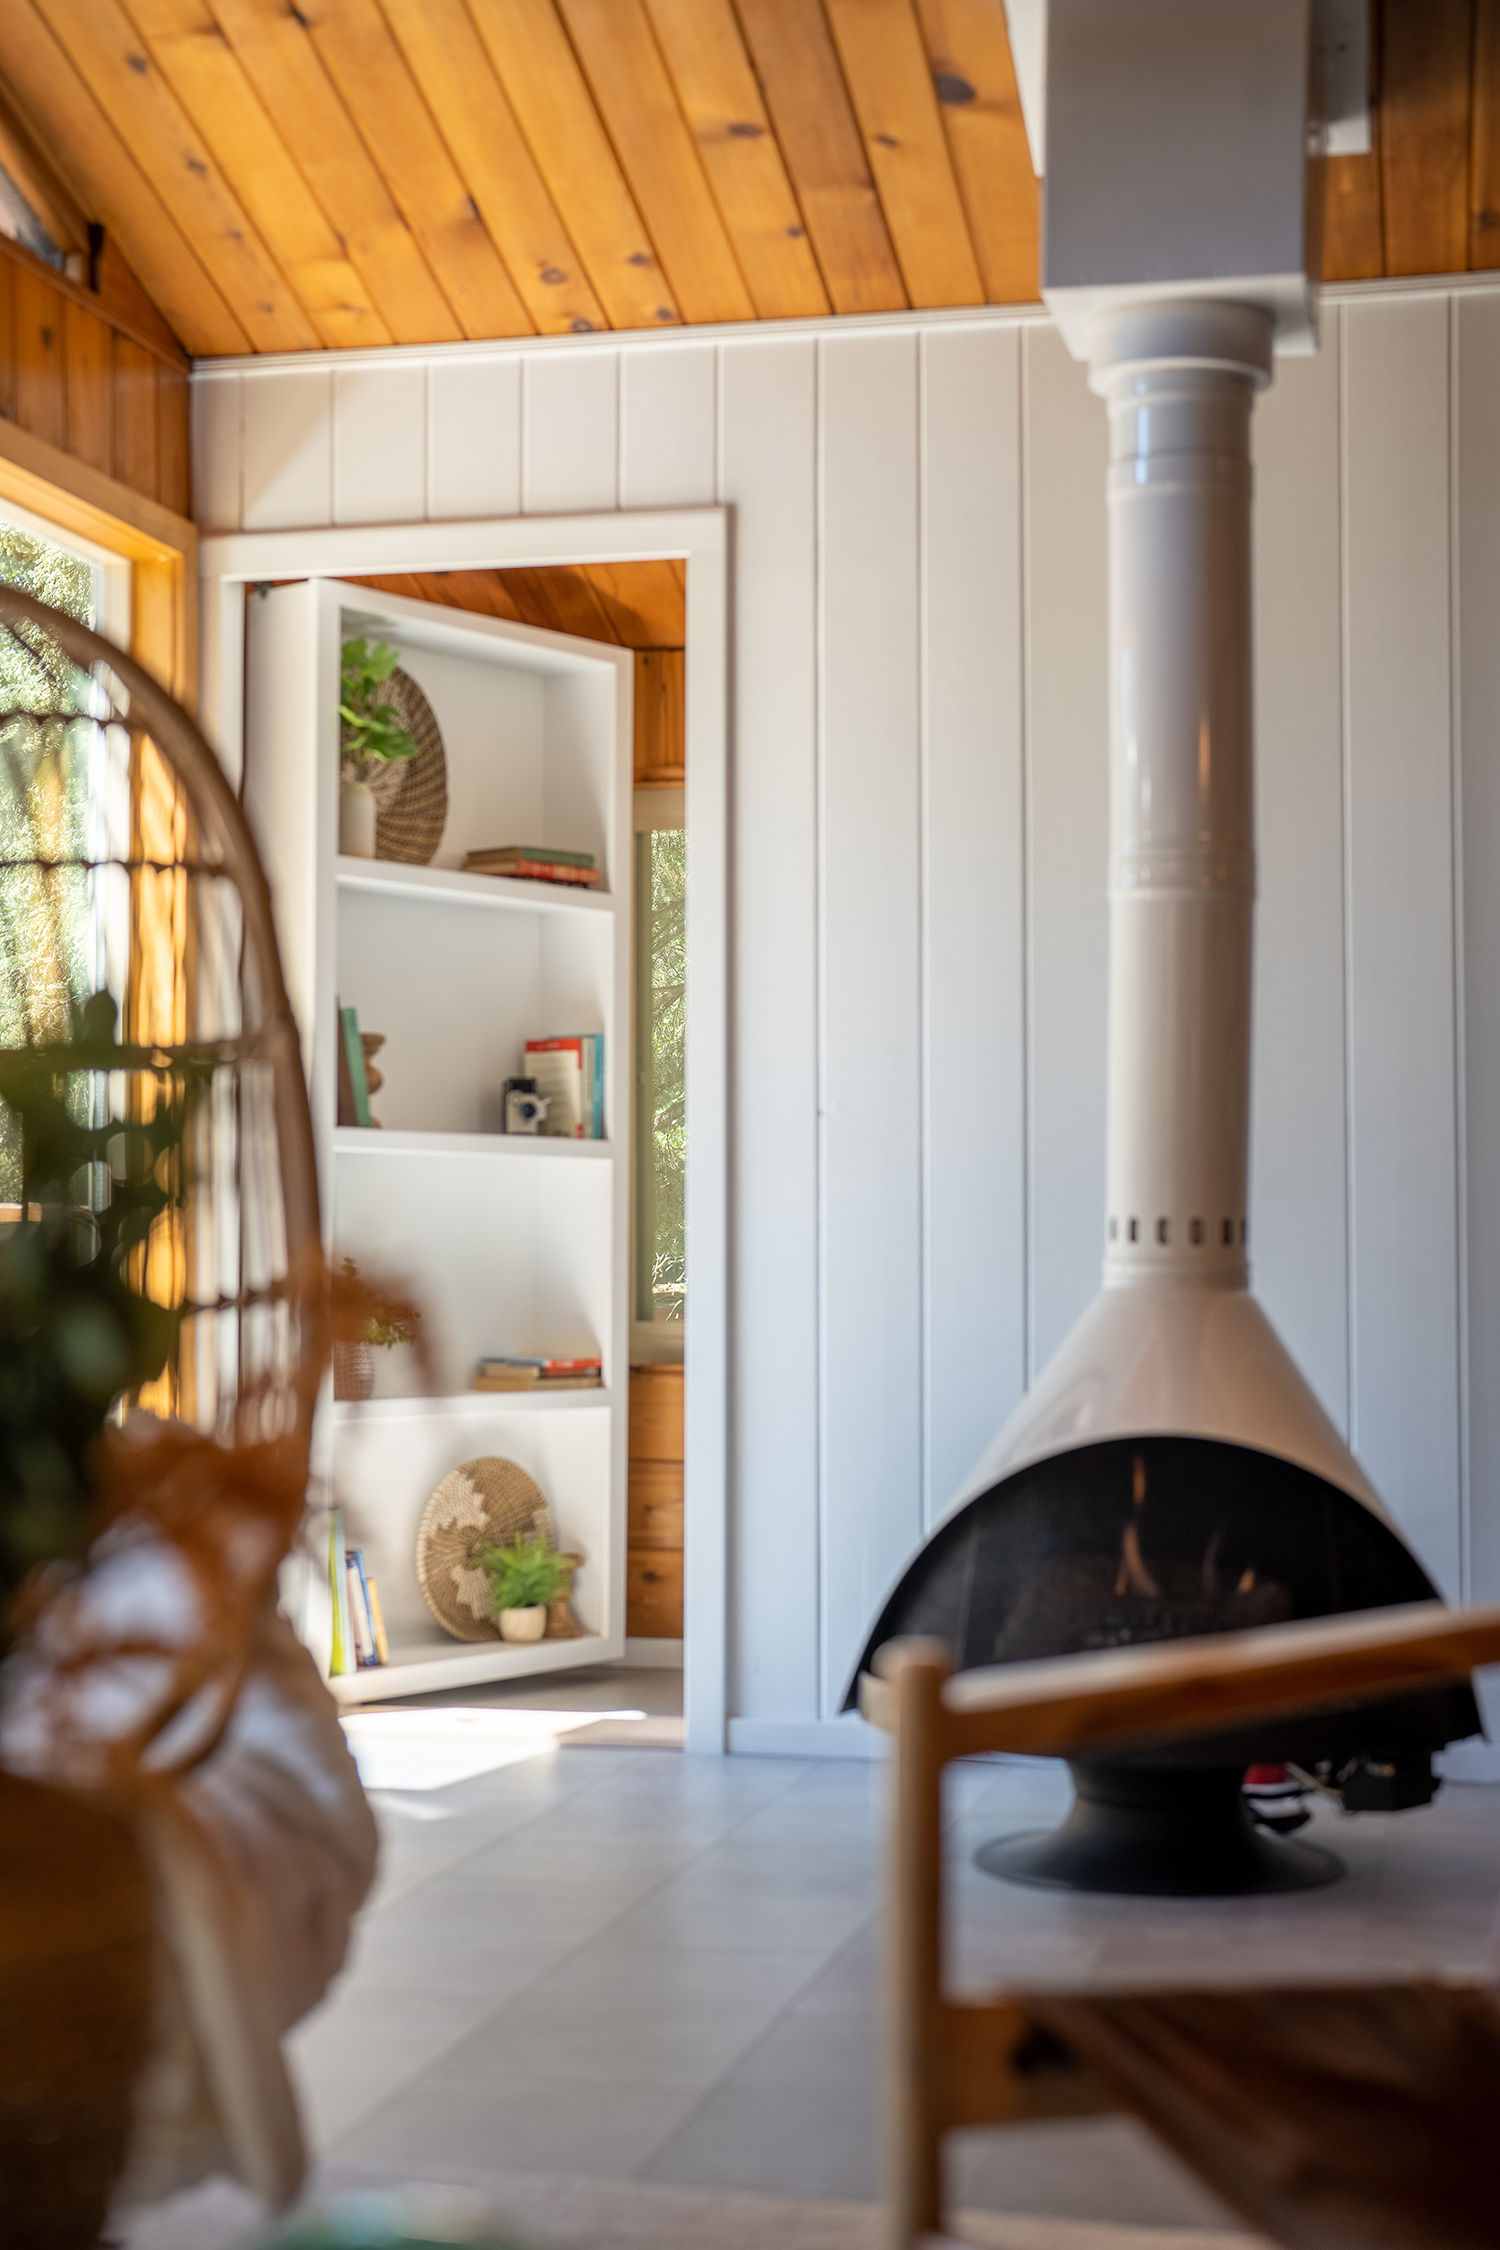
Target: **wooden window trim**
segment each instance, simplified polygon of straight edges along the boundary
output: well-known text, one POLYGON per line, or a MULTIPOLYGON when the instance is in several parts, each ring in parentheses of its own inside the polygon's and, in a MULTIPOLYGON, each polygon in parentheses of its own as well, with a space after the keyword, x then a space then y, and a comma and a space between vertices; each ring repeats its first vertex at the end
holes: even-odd
POLYGON ((131 654, 190 711, 196 707, 198 680, 198 532, 191 521, 9 421, 0 419, 0 501, 8 500, 129 560, 132 565, 131 654))

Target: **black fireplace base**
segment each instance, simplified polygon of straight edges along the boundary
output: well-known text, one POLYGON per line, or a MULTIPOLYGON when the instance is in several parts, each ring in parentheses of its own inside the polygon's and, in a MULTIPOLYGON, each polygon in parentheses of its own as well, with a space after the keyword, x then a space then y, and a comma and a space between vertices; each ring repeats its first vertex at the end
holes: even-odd
POLYGON ((1242 1797, 1243 1768, 1153 1768, 1097 1762, 1071 1764, 1077 1799, 1060 1828, 997 1839, 979 1850, 975 1862, 988 1873, 1028 1885, 1116 1895, 1202 1897, 1295 1891, 1336 1881, 1345 1871, 1335 1855, 1317 1846, 1273 1838, 1255 1825, 1242 1797))

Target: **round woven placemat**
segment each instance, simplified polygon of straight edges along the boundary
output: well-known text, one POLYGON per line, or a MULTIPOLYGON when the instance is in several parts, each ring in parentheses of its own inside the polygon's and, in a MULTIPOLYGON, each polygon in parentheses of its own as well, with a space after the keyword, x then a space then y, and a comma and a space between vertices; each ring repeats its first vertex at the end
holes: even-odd
POLYGON ((427 1502, 418 1526, 415 1561, 419 1586, 434 1617, 453 1638, 469 1642, 499 1639, 489 1580, 478 1559, 486 1548, 540 1535, 555 1544, 549 1505, 535 1480, 515 1462, 503 1457, 481 1457, 460 1465, 444 1478, 427 1502))
POLYGON ((368 776, 377 807, 376 857, 381 860, 429 865, 439 844, 447 816, 448 798, 446 759, 441 733, 433 710, 418 683, 399 667, 386 685, 384 701, 394 709, 419 746, 416 759, 372 763, 368 776))

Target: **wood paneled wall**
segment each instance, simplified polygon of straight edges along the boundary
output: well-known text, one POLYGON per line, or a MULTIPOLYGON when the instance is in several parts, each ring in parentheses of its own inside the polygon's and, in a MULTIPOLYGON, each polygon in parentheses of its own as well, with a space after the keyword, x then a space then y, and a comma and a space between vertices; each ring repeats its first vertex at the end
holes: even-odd
POLYGON ((132 319, 6 238, 0 236, 0 418, 181 517, 190 513, 188 361, 145 307, 132 319))
MULTIPOLYGON (((209 521, 240 526, 726 503, 735 509, 731 739, 732 1739, 769 1746, 838 1709, 849 1663, 887 1585, 1096 1286, 1102 1245, 1106 947, 1105 430, 1101 407, 1045 322, 984 315, 876 329, 509 351, 357 366, 208 371, 194 381, 209 521)), ((1322 355, 1283 363, 1255 415, 1259 891, 1251 1229, 1257 1288, 1316 1389, 1446 1592, 1500 1596, 1500 936, 1500 440, 1500 285, 1361 291, 1325 304, 1322 355)))

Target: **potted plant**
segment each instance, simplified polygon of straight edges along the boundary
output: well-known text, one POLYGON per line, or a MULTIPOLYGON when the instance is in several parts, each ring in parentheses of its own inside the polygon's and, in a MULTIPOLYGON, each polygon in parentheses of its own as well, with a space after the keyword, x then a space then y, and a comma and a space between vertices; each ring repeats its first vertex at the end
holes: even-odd
POLYGON ((333 1350, 335 1399, 365 1401, 372 1395, 374 1379, 373 1349, 388 1349, 416 1342, 420 1311, 405 1301, 387 1298, 361 1280, 355 1261, 347 1256, 341 1262, 341 1280, 336 1295, 335 1340, 333 1350))
POLYGON ((399 665, 399 653, 390 643, 378 642, 373 648, 361 637, 343 643, 340 704, 342 779, 340 802, 339 850, 343 855, 374 859, 376 855, 376 801, 369 779, 378 767, 417 757, 419 746, 404 724, 399 709, 385 689, 399 665))
POLYGON ((501 1639, 513 1643, 539 1642, 545 1634, 550 1604, 566 1589, 570 1575, 567 1565, 544 1538, 530 1540, 519 1540, 510 1546, 486 1548, 480 1557, 481 1565, 488 1575, 501 1639))

